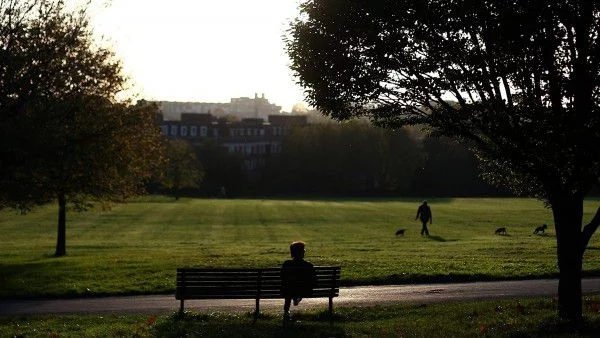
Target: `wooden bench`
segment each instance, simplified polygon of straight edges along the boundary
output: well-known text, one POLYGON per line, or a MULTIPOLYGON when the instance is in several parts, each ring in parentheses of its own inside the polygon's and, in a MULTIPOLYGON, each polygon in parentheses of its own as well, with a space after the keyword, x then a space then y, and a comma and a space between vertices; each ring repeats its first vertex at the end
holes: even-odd
MULTIPOLYGON (((217 269, 207 268, 177 268, 177 275, 175 299, 180 300, 180 312, 184 312, 184 301, 191 299, 255 299, 256 306, 254 316, 257 320, 260 309, 260 299, 273 299, 284 298, 281 294, 281 283, 280 268, 221 268, 217 269)), ((340 266, 315 266, 316 284, 313 289, 312 295, 304 298, 329 298, 329 313, 333 315, 333 298, 339 296, 340 266)))

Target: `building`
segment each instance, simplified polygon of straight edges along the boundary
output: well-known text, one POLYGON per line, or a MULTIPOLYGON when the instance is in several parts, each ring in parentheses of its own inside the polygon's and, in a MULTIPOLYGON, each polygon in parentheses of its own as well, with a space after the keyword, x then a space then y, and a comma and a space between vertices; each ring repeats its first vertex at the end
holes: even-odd
POLYGON ((244 157, 246 171, 252 171, 264 167, 266 156, 281 153, 283 137, 291 127, 307 125, 307 116, 286 114, 268 115, 266 122, 263 118, 247 117, 237 121, 231 121, 225 118, 215 116, 209 113, 196 113, 182 112, 180 120, 166 120, 159 117, 158 122, 161 126, 162 135, 188 140, 191 144, 199 145, 209 141, 216 143, 225 148, 232 154, 240 154, 244 157))
POLYGON ((181 114, 189 113, 204 114, 212 114, 213 116, 220 117, 231 115, 241 118, 258 118, 267 119, 271 115, 281 114, 281 106, 270 103, 263 93, 260 98, 256 92, 254 98, 245 97, 235 98, 231 98, 229 103, 186 102, 160 101, 155 102, 159 105, 165 120, 181 120, 181 114))

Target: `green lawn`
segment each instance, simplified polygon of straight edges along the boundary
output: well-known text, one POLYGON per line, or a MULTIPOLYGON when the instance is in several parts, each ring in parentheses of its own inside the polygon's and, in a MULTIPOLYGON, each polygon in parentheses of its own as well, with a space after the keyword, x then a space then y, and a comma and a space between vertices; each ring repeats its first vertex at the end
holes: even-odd
MULTIPOLYGON (((317 265, 341 265, 343 284, 392 283, 545 277, 556 275, 556 247, 551 212, 539 201, 531 199, 431 199, 434 221, 430 228, 431 238, 419 236, 420 224, 413 219, 420 201, 404 199, 329 200, 191 199, 174 200, 164 197, 148 197, 126 204, 116 206, 109 210, 67 214, 67 257, 52 258, 56 239, 56 206, 52 205, 38 209, 24 216, 9 210, 0 212, 0 298, 155 293, 174 291, 176 267, 277 266, 289 256, 288 245, 293 240, 307 241, 307 258, 317 265), (549 223, 548 233, 544 236, 532 235, 533 228, 543 223, 549 223), (507 228, 507 236, 494 235, 494 229, 502 226, 507 228), (393 234, 399 228, 407 229, 404 237, 397 237, 393 234)), ((600 274, 600 238, 595 234, 585 255, 584 268, 587 274, 600 274)), ((584 221, 589 221, 599 204, 597 199, 586 202, 584 221)))
POLYGON ((555 302, 551 299, 529 299, 423 305, 402 305, 381 307, 337 308, 333 320, 329 318, 326 311, 300 311, 293 314, 294 321, 283 326, 281 313, 265 312, 254 325, 251 314, 216 313, 187 313, 183 317, 176 314, 150 315, 113 315, 109 314, 83 315, 55 315, 20 317, 0 317, 0 337, 200 337, 420 337, 597 337, 600 330, 600 297, 586 297, 584 303, 585 321, 575 328, 557 319, 555 302))

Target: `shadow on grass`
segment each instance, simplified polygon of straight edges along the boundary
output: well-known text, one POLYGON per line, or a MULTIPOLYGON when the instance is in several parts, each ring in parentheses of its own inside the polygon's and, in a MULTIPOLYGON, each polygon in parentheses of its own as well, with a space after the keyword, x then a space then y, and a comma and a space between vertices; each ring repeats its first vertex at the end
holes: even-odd
POLYGON ((544 319, 537 327, 534 334, 541 336, 557 336, 580 337, 598 337, 600 330, 600 323, 597 321, 591 321, 585 318, 580 323, 574 323, 556 318, 544 319))
MULTIPOLYGON (((304 312, 293 315, 293 321, 284 323, 280 314, 263 313, 255 324, 252 314, 210 313, 198 313, 188 312, 182 315, 175 313, 161 321, 152 327, 151 336, 168 337, 306 337, 395 336, 441 337, 454 336, 543 337, 597 337, 600 330, 600 319, 595 312, 576 325, 562 320, 552 315, 556 309, 552 300, 546 299, 517 301, 510 300, 467 303, 427 305, 421 304, 378 307, 356 307, 340 309, 333 319, 329 317, 327 311, 315 312, 304 312), (438 321, 428 320, 440 315, 444 316, 438 321)), ((595 300, 586 303, 586 309, 592 309, 599 303, 595 300)))
POLYGON ((31 281, 39 282, 50 275, 55 271, 64 268, 67 263, 59 259, 57 259, 52 255, 44 255, 27 263, 17 264, 0 264, 0 299, 8 299, 16 297, 23 298, 27 298, 40 297, 40 295, 30 295, 26 293, 27 289, 32 287, 31 281), (28 283, 25 287, 23 283, 28 283))
POLYGON ((458 240, 452 239, 453 240, 448 240, 440 236, 431 235, 427 237, 430 240, 438 242, 453 242, 458 240))
POLYGON ((348 336, 343 328, 335 324, 328 316, 321 313, 313 314, 300 314, 293 316, 291 321, 284 323, 281 317, 269 314, 261 314, 260 318, 254 323, 252 314, 237 315, 214 313, 201 314, 187 313, 182 315, 175 313, 168 318, 168 320, 154 327, 154 335, 160 337, 185 337, 190 336, 223 337, 341 337, 348 336))
POLYGON ((547 233, 544 233, 540 234, 532 234, 539 237, 557 238, 555 234, 547 233))
MULTIPOLYGON (((423 198, 390 196, 353 196, 333 195, 329 196, 325 195, 282 195, 280 196, 276 195, 274 196, 266 196, 262 197, 250 196, 243 197, 243 196, 236 197, 240 199, 251 200, 297 201, 308 201, 331 202, 397 202, 412 203, 416 204, 415 209, 423 202, 423 198)), ((427 200, 429 204, 446 204, 451 203, 456 199, 451 197, 435 197, 427 200)))

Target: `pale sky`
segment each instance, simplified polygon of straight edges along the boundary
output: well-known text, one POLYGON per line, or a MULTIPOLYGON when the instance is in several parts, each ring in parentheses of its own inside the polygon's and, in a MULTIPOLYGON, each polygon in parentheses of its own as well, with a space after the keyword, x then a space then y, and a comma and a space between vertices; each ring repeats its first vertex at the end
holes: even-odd
POLYGON ((254 97, 254 93, 263 94, 272 103, 282 106, 282 110, 289 112, 294 104, 303 101, 302 89, 296 84, 288 67, 289 61, 281 38, 291 18, 296 17, 299 0, 96 0, 89 13, 96 33, 103 35, 124 64, 126 74, 132 78, 140 97, 150 100, 211 102, 228 102, 233 97, 254 97))

